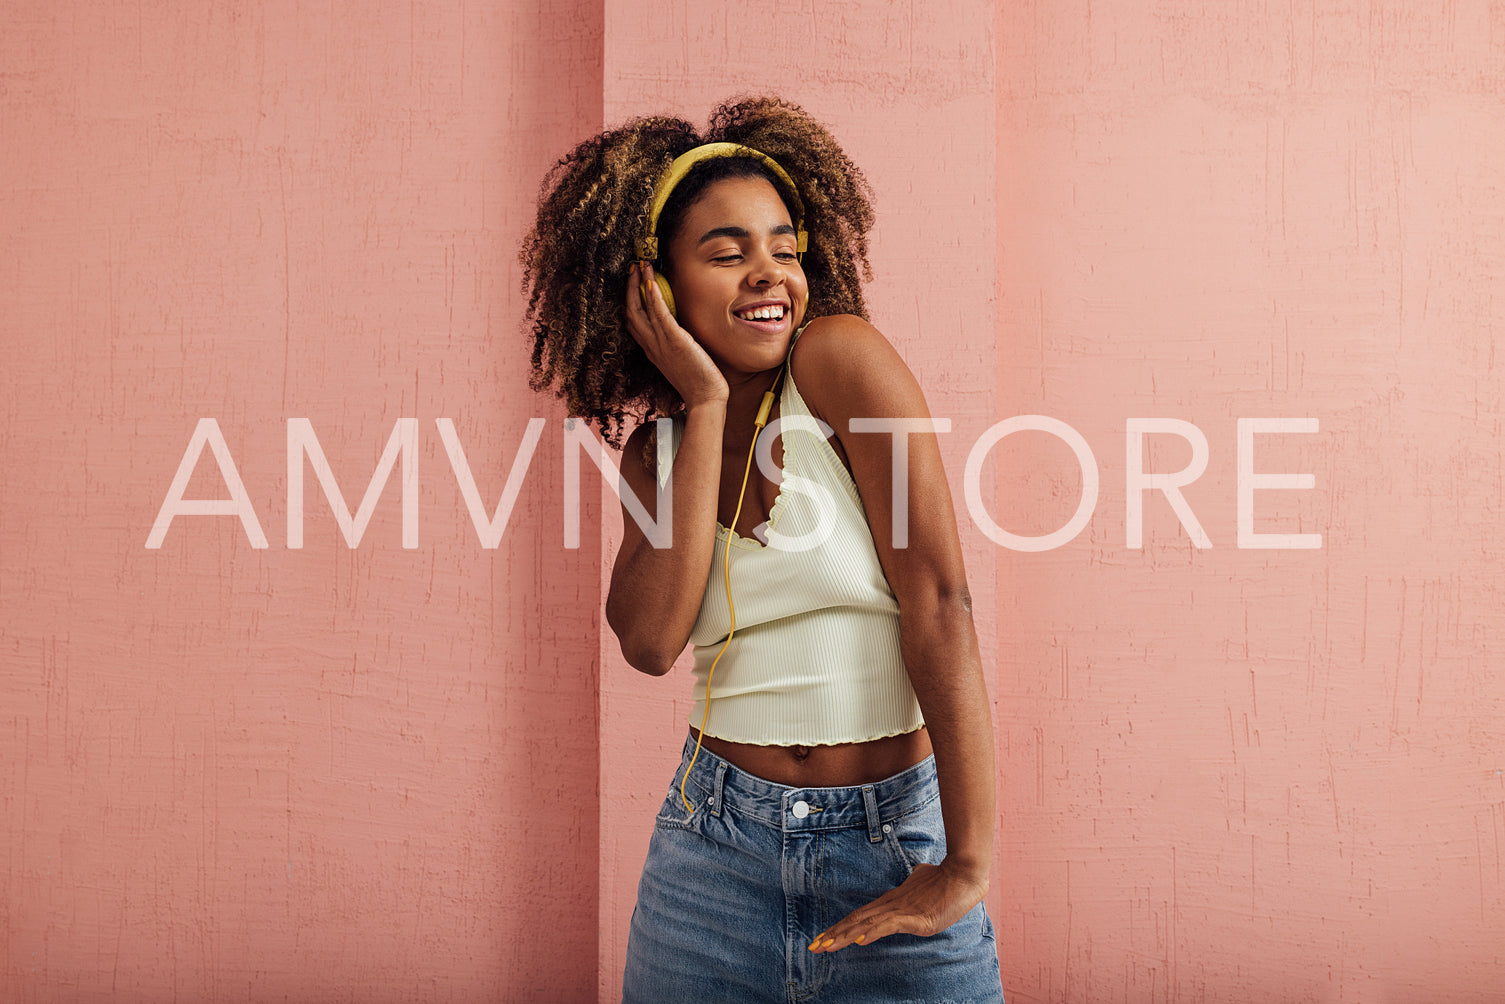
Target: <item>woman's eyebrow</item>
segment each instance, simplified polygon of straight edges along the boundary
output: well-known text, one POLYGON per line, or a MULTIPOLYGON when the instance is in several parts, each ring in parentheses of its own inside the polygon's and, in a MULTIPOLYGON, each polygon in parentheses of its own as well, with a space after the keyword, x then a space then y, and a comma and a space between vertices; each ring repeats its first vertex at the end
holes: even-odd
MULTIPOLYGON (((747 229, 737 226, 726 226, 710 229, 697 241, 697 246, 706 242, 722 237, 728 237, 742 239, 752 236, 747 229)), ((798 231, 790 224, 779 224, 770 229, 769 234, 773 236, 784 235, 795 235, 798 231)))

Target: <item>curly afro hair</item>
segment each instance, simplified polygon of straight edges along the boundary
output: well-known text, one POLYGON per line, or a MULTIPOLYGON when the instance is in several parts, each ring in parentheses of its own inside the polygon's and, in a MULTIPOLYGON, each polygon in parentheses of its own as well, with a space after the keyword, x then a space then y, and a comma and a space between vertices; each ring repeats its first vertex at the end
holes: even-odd
MULTIPOLYGON (((680 118, 644 117, 581 143, 551 169, 542 186, 537 219, 520 252, 528 303, 525 318, 533 336, 531 384, 535 390, 549 389, 565 400, 569 413, 593 423, 612 446, 620 447, 626 421, 670 414, 681 405, 673 388, 648 359, 627 329, 624 293, 657 182, 676 157, 704 143, 726 141, 750 147, 771 156, 791 176, 802 202, 809 241, 802 263, 811 294, 805 320, 832 314, 867 315, 860 282, 871 277, 866 239, 873 224, 870 186, 827 129, 797 106, 775 97, 730 101, 714 109, 704 135, 680 118)), ((760 162, 745 157, 701 161, 676 188, 659 222, 660 247, 668 245, 682 216, 708 184, 723 177, 754 174, 776 181, 760 162)))

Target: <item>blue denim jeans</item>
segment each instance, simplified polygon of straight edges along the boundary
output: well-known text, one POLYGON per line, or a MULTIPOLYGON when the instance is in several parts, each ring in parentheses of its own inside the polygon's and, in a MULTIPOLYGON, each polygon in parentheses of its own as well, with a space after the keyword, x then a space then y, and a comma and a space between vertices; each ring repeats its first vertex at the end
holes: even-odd
POLYGON ((692 738, 657 818, 631 924, 622 998, 630 1004, 672 1002, 1003 1002, 993 929, 982 903, 942 933, 930 938, 899 934, 832 953, 811 953, 807 947, 815 935, 853 910, 901 883, 918 863, 939 863, 946 851, 933 758, 878 783, 846 788, 793 788, 763 780, 702 749, 684 789, 696 811, 686 812, 679 785, 695 747, 692 738))

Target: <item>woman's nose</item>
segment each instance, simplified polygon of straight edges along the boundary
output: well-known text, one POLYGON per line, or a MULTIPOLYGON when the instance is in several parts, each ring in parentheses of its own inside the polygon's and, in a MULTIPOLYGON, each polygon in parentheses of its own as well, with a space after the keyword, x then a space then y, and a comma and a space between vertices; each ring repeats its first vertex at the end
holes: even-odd
POLYGON ((770 256, 757 261, 749 276, 750 284, 756 287, 762 287, 775 285, 785 277, 784 265, 770 256))

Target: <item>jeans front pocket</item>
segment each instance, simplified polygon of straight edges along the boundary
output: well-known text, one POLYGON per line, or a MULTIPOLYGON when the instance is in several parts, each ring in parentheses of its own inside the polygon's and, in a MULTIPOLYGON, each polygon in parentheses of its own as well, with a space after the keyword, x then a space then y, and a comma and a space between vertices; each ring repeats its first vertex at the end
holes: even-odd
POLYGON ((686 784, 681 794, 681 773, 676 773, 674 780, 660 808, 654 824, 660 828, 689 830, 697 828, 698 821, 697 817, 703 814, 706 808, 706 795, 693 783, 686 784), (688 799, 694 810, 686 808, 685 799, 688 799))
POLYGON ((939 799, 932 799, 917 810, 883 824, 883 841, 896 864, 903 869, 903 878, 907 878, 918 864, 938 865, 945 858, 946 846, 939 799))

